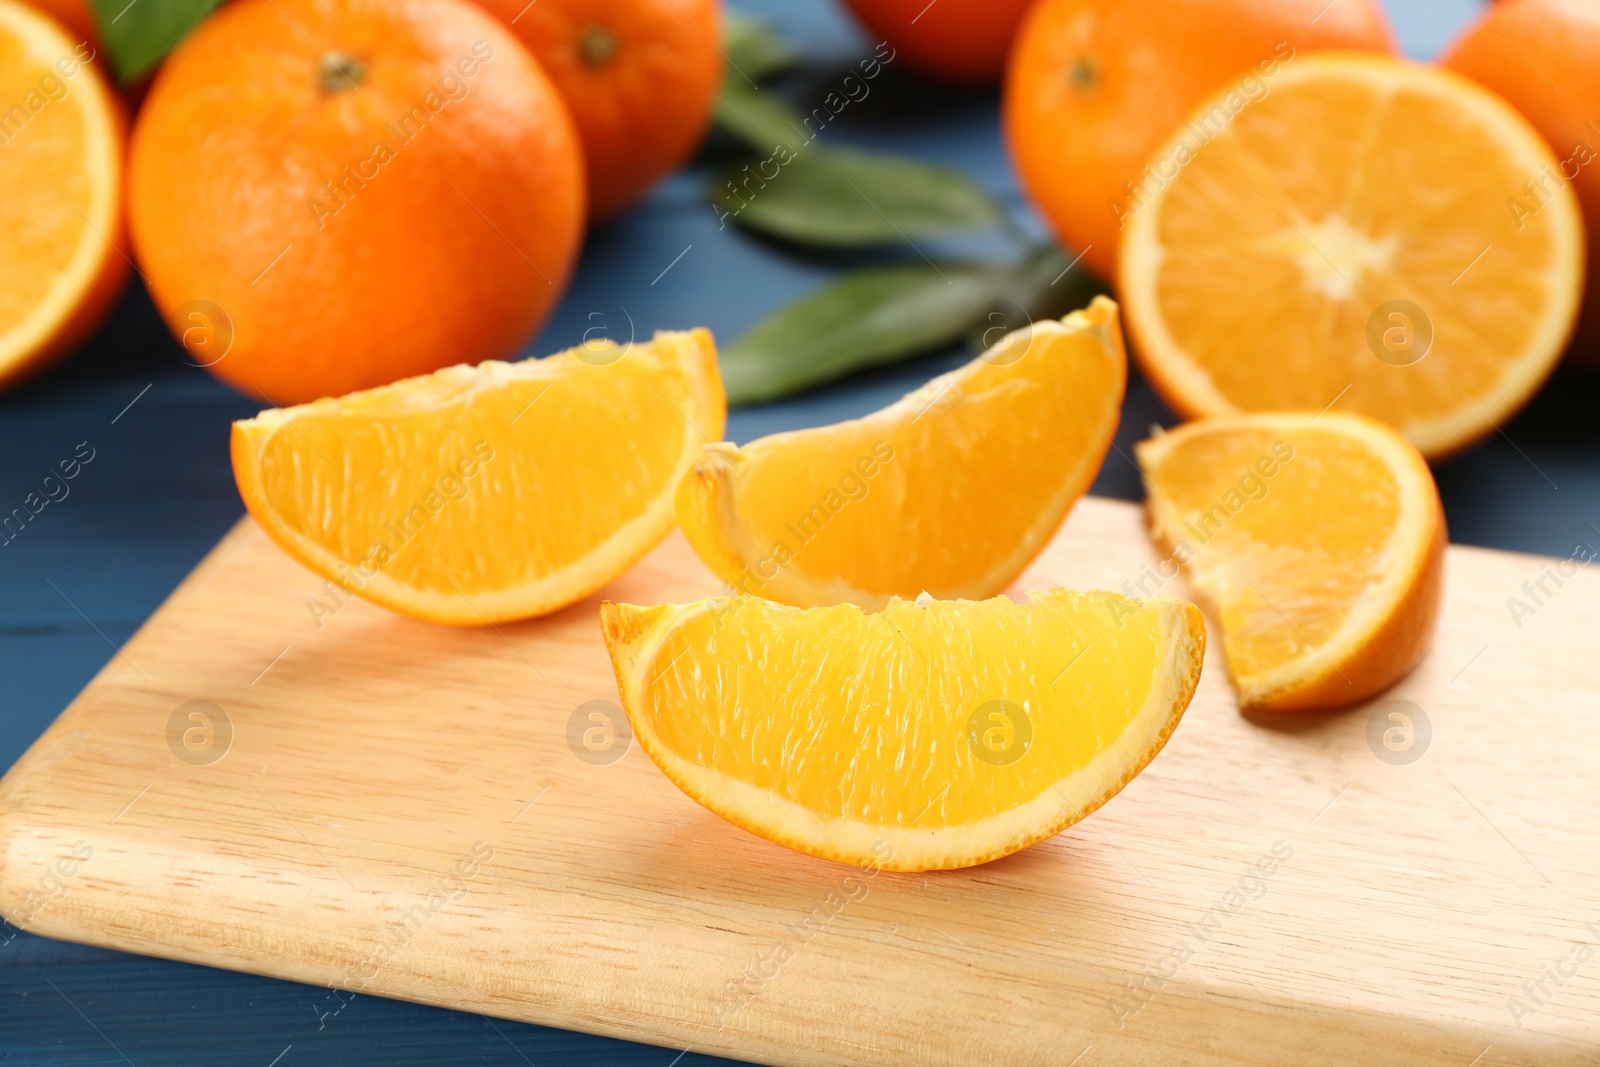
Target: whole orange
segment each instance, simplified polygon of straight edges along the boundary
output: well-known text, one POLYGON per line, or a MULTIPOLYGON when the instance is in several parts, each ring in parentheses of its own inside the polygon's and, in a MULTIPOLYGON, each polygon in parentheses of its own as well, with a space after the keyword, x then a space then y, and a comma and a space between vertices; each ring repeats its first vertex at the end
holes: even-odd
POLYGON ((197 362, 238 388, 283 405, 363 389, 458 363, 513 356, 559 298, 579 246, 584 224, 583 165, 575 131, 560 96, 522 45, 497 21, 463 0, 238 0, 210 16, 165 60, 136 123, 130 151, 129 215, 134 245, 158 307, 197 362))
POLYGON ((590 210, 597 218, 613 215, 636 201, 658 178, 687 160, 706 133, 723 75, 718 0, 479 0, 486 9, 502 18, 536 56, 565 98, 577 127, 587 163, 590 210))
POLYGON ((909 66, 937 78, 964 83, 992 83, 1000 78, 1014 34, 1033 0, 874 0, 845 0, 846 5, 868 29, 886 41, 909 66))
POLYGON ((1569 354, 1575 362, 1600 366, 1600 4, 1590 0, 1501 0, 1448 49, 1441 64, 1474 79, 1503 96, 1533 124, 1552 146, 1560 163, 1559 173, 1531 175, 1522 190, 1507 190, 1507 208, 1515 214, 1540 211, 1556 187, 1569 182, 1577 195, 1587 224, 1589 268, 1585 304, 1569 354))
POLYGON ((1064 244, 1082 253, 1084 262, 1106 279, 1114 276, 1118 233, 1128 212, 1137 210, 1145 169, 1192 110, 1231 80, 1238 81, 1241 101, 1271 91, 1271 76, 1300 53, 1321 48, 1393 52, 1393 36, 1375 0, 1163 0, 1156 11, 1144 0, 1039 0, 1023 23, 1008 64, 1003 97, 1003 122, 1009 146, 1024 187, 1064 244))

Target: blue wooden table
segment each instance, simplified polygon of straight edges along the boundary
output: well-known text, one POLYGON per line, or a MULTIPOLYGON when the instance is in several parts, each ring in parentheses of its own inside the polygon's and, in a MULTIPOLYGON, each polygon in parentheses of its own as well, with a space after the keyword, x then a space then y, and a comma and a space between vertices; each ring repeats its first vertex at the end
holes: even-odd
MULTIPOLYGON (((0 399, 0 512, 19 504, 62 459, 93 452, 64 499, 50 503, 0 555, 0 768, 11 764, 242 513, 227 460, 228 425, 259 406, 186 364, 137 285, 86 349, 49 375, 0 399)), ((281 1067, 357 1064, 493 1064, 606 1063, 690 1067, 710 1057, 367 997, 358 998, 335 1019, 317 1019, 317 988, 50 941, 0 926, 0 1061, 9 1064, 251 1064, 281 1067)), ((602 323, 613 336, 701 324, 729 339, 762 314, 827 278, 844 261, 828 255, 803 258, 719 224, 699 195, 705 172, 692 170, 667 182, 637 211, 591 232, 579 272, 562 305, 527 352, 538 355, 579 343, 586 329, 602 323)), ((1600 524, 1600 378, 1562 372, 1534 405, 1485 444, 1437 470, 1454 541, 1565 555, 1600 524)), ((993 93, 954 93, 921 85, 891 68, 869 97, 845 111, 826 136, 960 166, 995 192, 1027 228, 1040 228, 1023 203, 1002 151, 993 93)), ((728 433, 734 440, 864 414, 968 357, 954 350, 852 379, 793 401, 732 413, 728 433)), ((848 62, 871 47, 832 6, 809 0, 746 2, 817 55, 848 62)), ((1473 15, 1473 0, 1393 0, 1391 14, 1408 53, 1430 57, 1473 15)), ((1118 444, 1121 454, 1153 424, 1174 420, 1138 379, 1132 384, 1118 444)), ((1140 494, 1136 470, 1114 450, 1094 491, 1135 500, 1140 494)))

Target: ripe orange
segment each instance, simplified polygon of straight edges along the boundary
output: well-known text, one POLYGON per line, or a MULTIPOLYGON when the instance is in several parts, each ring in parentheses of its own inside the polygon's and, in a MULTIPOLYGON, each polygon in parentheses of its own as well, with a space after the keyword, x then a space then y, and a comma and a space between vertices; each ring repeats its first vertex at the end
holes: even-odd
POLYGON ((672 492, 707 435, 722 434, 726 409, 711 335, 705 330, 657 334, 652 342, 621 347, 600 340, 546 359, 455 367, 349 396, 268 412, 233 425, 232 461, 241 497, 264 531, 291 556, 340 587, 414 618, 460 625, 481 625, 545 614, 581 598, 621 573, 672 530, 672 492))
POLYGON ((1243 707, 1279 711, 1336 707, 1375 696, 1410 671, 1425 653, 1439 614, 1446 539, 1444 516, 1430 471, 1417 450, 1388 426, 1360 415, 1332 410, 1325 413, 1268 413, 1198 420, 1141 443, 1136 450, 1148 493, 1148 514, 1154 538, 1187 575, 1220 622, 1226 659, 1243 707))
POLYGON ((1508 191, 1508 199, 1534 211, 1551 199, 1557 187, 1569 183, 1580 201, 1587 223, 1590 268, 1585 306, 1570 353, 1576 362, 1600 366, 1600 213, 1600 6, 1589 0, 1503 0, 1491 8, 1450 47, 1441 63, 1474 79, 1505 97, 1538 129, 1555 151, 1558 166, 1528 177, 1518 189, 1508 191))
POLYGON ((716 574, 738 591, 805 606, 848 602, 879 608, 893 596, 986 599, 1005 589, 1045 545, 1094 478, 1116 431, 1127 374, 1116 304, 1100 296, 1086 310, 1010 333, 968 366, 940 377, 879 412, 843 423, 773 435, 740 447, 725 443, 707 445, 677 492, 678 518, 692 546, 716 574))
POLYGON ((36 11, 11 0, 0 0, 0 114, 0 339, 0 384, 7 384, 44 367, 88 334, 117 296, 128 272, 122 217, 124 122, 120 106, 93 65, 94 50, 36 11))
POLYGON ((1583 223, 1572 191, 1560 188, 1540 210, 1520 216, 1507 209, 1507 198, 1556 161, 1536 131, 1505 101, 1459 74, 1373 54, 1321 53, 1279 72, 1271 95, 1234 113, 1223 93, 1204 103, 1186 126, 1188 140, 1200 142, 1202 126, 1220 127, 1186 158, 1174 157, 1123 233, 1118 284, 1136 354, 1152 385, 1184 417, 1337 405, 1371 415, 1397 427, 1428 456, 1446 456, 1484 435, 1518 409, 1550 373, 1570 334, 1583 287, 1583 223))
POLYGON ((690 605, 602 604, 601 624, 630 724, 647 754, 684 793, 732 823, 789 848, 844 863, 903 871, 961 868, 999 858, 1055 834, 1100 807, 1139 773, 1162 748, 1194 695, 1204 657, 1205 629, 1197 607, 1166 595, 1136 601, 1113 593, 1053 589, 1018 605, 1003 597, 982 601, 891 600, 881 612, 866 613, 854 605, 799 609, 752 597, 721 598, 690 605))
POLYGON ((722 77, 718 0, 479 0, 483 6, 503 19, 539 60, 564 97, 575 121, 586 159, 590 208, 595 217, 611 216, 633 203, 661 176, 687 160, 705 134, 722 77))
POLYGON ((1014 36, 1032 0, 882 0, 845 0, 846 5, 872 33, 884 39, 894 50, 893 59, 902 57, 908 65, 932 76, 963 83, 990 83, 1000 78, 1014 36))
POLYGON ((579 246, 584 222, 582 154, 561 97, 526 51, 498 22, 464 0, 347 0, 240 0, 216 11, 179 45, 160 70, 136 126, 130 154, 129 207, 133 237, 157 305, 200 362, 234 386, 281 404, 346 393, 456 363, 513 356, 558 299, 579 246))
POLYGON ((1137 0, 1040 0, 1026 18, 1009 61, 1004 90, 1003 119, 1008 143, 1024 187, 1065 245, 1084 253, 1084 261, 1107 280, 1115 276, 1118 231, 1130 209, 1130 196, 1144 180, 1144 168, 1202 100, 1227 83, 1251 97, 1270 92, 1279 72, 1293 67, 1303 53, 1318 49, 1393 51, 1392 33, 1376 0, 1167 0, 1154 8, 1137 0))

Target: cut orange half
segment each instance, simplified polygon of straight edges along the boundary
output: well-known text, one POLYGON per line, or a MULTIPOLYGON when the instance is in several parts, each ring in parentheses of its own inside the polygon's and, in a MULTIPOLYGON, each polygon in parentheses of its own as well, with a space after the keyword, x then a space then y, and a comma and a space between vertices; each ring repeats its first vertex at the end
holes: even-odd
POLYGON ((1208 103, 1179 131, 1173 149, 1152 162, 1122 236, 1118 281, 1137 358, 1162 396, 1184 417, 1337 406, 1372 415, 1399 429, 1429 457, 1450 453, 1492 430, 1526 401, 1556 364, 1571 332, 1583 290, 1585 241, 1579 206, 1546 142, 1507 102, 1458 74, 1383 56, 1326 53, 1295 58, 1251 101, 1232 89, 1208 103))
POLYGON ((41 368, 86 336, 117 296, 129 268, 121 251, 124 123, 120 107, 94 67, 95 48, 69 37, 57 24, 21 3, 0 0, 0 108, 0 271, 0 386, 41 368))
POLYGON ((840 424, 773 435, 740 447, 725 442, 707 446, 677 492, 678 518, 692 546, 713 571, 736 591, 802 606, 850 603, 879 608, 893 596, 984 599, 1006 588, 1043 547, 1092 481, 1116 431, 1126 377, 1126 361, 1115 303, 1099 296, 1088 309, 1013 332, 967 366, 938 378, 877 413, 840 424))
POLYGON ((1206 639, 1198 608, 1167 596, 1137 601, 1113 593, 1054 590, 1021 605, 1002 597, 980 602, 892 601, 878 614, 853 605, 800 609, 749 596, 647 608, 605 603, 600 618, 626 712, 643 748, 669 778, 694 800, 746 830, 801 852, 859 866, 912 871, 970 866, 1007 855, 1058 832, 1103 805, 1145 767, 1167 741, 1195 691, 1206 639))
POLYGON ((666 535, 673 525, 672 491, 704 442, 721 436, 726 412, 712 337, 702 330, 658 333, 651 343, 620 346, 598 341, 546 359, 459 366, 336 399, 270 411, 233 425, 232 454, 237 486, 251 514, 274 541, 305 566, 366 598, 417 619, 464 625, 493 623, 548 613, 588 595, 626 569, 666 535))
POLYGON ((1199 420, 1141 443, 1136 451, 1146 482, 1150 528, 1168 557, 1159 566, 1175 574, 1180 566, 1220 622, 1225 656, 1243 707, 1275 711, 1335 707, 1365 699, 1387 688, 1413 668, 1425 652, 1439 612, 1446 533, 1443 513, 1432 475, 1417 449, 1388 426, 1361 415, 1330 410, 1323 415, 1268 413, 1199 420))

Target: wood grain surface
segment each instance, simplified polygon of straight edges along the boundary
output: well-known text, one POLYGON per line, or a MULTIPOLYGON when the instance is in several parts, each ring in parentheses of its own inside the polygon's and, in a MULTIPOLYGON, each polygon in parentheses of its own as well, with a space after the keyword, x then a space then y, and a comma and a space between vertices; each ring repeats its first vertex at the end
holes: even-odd
MULTIPOLYGON (((330 1017, 355 993, 384 995, 776 1064, 1593 1064, 1600 1061, 1600 748, 1600 580, 1585 565, 1452 547, 1442 628, 1424 665, 1387 695, 1346 712, 1265 720, 1239 715, 1214 640, 1200 692, 1168 747, 1141 777, 1091 819, 1028 851, 971 871, 908 875, 857 870, 790 853, 728 825, 679 794, 619 729, 608 741, 603 718, 616 695, 590 599, 544 620, 480 630, 439 629, 333 596, 243 520, 0 782, 0 914, 34 933, 317 984, 330 1017)), ((1121 588, 1156 560, 1134 506, 1088 498, 1020 584, 1121 588)), ((639 604, 702 598, 720 589, 676 534, 604 594, 639 604)))

